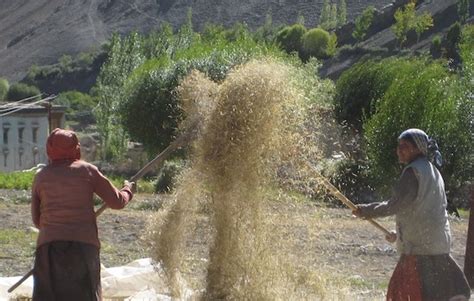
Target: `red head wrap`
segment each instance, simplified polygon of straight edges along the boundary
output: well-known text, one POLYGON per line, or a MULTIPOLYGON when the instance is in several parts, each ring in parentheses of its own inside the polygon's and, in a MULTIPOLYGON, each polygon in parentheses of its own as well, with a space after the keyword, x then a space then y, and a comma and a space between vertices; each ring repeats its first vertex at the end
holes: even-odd
POLYGON ((80 144, 76 135, 73 131, 57 128, 52 131, 47 140, 46 150, 48 157, 51 161, 59 160, 63 160, 67 159, 76 160, 80 159, 80 144))

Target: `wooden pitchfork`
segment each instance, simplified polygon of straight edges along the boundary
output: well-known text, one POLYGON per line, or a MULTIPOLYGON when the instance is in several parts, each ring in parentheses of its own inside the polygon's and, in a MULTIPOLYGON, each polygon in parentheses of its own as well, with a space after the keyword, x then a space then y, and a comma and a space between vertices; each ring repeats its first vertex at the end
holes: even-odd
MULTIPOLYGON (((358 209, 356 205, 351 201, 343 194, 333 185, 329 182, 329 180, 324 177, 317 171, 315 167, 308 163, 307 164, 316 174, 321 183, 331 194, 337 198, 344 204, 352 210, 356 210, 358 209)), ((366 220, 374 226, 381 231, 387 236, 391 236, 392 234, 391 232, 374 220, 369 218, 368 218, 364 220, 366 220)))
MULTIPOLYGON (((155 166, 160 166, 169 156, 172 152, 181 147, 189 143, 189 142, 193 137, 196 133, 199 126, 200 120, 196 119, 190 125, 181 135, 153 159, 150 161, 143 167, 134 175, 128 180, 133 183, 142 177, 155 166)), ((10 293, 16 289, 20 285, 34 273, 34 269, 32 269, 27 273, 18 281, 8 289, 8 293, 10 293)), ((97 217, 103 213, 108 207, 105 203, 95 212, 95 216, 97 217)))

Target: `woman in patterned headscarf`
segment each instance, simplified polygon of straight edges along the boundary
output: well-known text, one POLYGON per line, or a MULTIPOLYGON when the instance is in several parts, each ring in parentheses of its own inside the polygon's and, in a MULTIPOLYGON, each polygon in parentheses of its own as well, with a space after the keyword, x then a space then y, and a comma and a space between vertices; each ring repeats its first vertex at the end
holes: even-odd
POLYGON ((386 238, 390 241, 397 241, 397 249, 401 256, 389 283, 387 295, 387 300, 468 300, 470 296, 470 288, 463 273, 450 254, 451 236, 449 223, 446 209, 447 203, 443 179, 437 168, 442 165, 442 158, 435 141, 429 138, 425 132, 419 129, 409 129, 400 134, 398 140, 397 155, 400 162, 406 165, 394 190, 392 198, 386 202, 358 205, 358 209, 354 211, 355 215, 364 218, 372 218, 396 215, 397 232, 386 238))
POLYGON ((49 160, 49 164, 36 174, 32 188, 32 200, 31 207, 33 223, 39 230, 34 268, 33 272, 34 280, 33 300, 101 300, 99 242, 93 198, 94 192, 110 207, 114 209, 121 209, 132 199, 131 184, 126 181, 122 190, 116 189, 112 184, 95 166, 84 161, 80 160, 80 145, 75 133, 69 130, 55 129, 48 138, 46 147, 49 160))

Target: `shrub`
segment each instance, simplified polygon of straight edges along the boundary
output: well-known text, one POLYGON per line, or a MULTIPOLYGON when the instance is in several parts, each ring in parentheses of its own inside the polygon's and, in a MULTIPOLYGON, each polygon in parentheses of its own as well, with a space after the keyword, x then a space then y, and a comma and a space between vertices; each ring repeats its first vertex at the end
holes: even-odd
POLYGON ((461 26, 459 22, 457 22, 450 26, 446 35, 445 46, 446 52, 446 56, 451 62, 453 66, 457 66, 458 65, 460 61, 459 50, 458 46, 461 39, 461 26))
POLYGON ((376 185, 381 188, 388 188, 387 184, 393 180, 400 171, 398 167, 395 151, 398 136, 403 130, 414 127, 422 129, 437 140, 444 157, 445 165, 441 171, 446 182, 448 191, 454 191, 464 182, 468 179, 471 172, 468 162, 472 159, 472 148, 473 138, 470 132, 472 122, 465 112, 467 107, 473 107, 469 97, 459 97, 460 84, 459 77, 450 73, 446 66, 438 62, 430 62, 425 59, 408 59, 397 68, 396 76, 376 106, 376 113, 364 123, 365 136, 367 143, 367 153, 370 164, 370 172, 376 180, 376 185))
POLYGON ((182 161, 166 161, 158 174, 156 183, 155 188, 155 192, 160 193, 164 193, 169 192, 173 190, 175 186, 175 179, 183 169, 184 165, 182 161))
POLYGON ((279 46, 283 49, 288 53, 295 52, 299 52, 302 48, 302 40, 303 36, 307 31, 304 25, 300 24, 293 24, 295 25, 285 27, 277 33, 276 40, 279 46))
POLYGON ((25 190, 30 189, 35 175, 35 171, 29 171, 27 172, 18 172, 4 173, 0 173, 0 189, 6 189, 25 190))
POLYGON ((384 94, 387 90, 401 65, 408 64, 408 61, 397 59, 387 59, 382 61, 372 60, 364 60, 356 64, 344 72, 339 78, 336 84, 336 94, 334 99, 336 120, 340 123, 346 123, 351 127, 361 132, 364 118, 370 118, 375 109, 375 104, 384 94))
POLYGON ((321 59, 326 58, 331 55, 331 51, 333 54, 334 46, 333 38, 329 33, 323 29, 319 28, 315 28, 308 31, 304 34, 302 39, 303 41, 303 51, 306 57, 315 57, 321 59))
POLYGON ((9 88, 9 84, 7 79, 1 78, 0 79, 0 101, 4 100, 7 95, 9 88))
POLYGON ((433 58, 439 58, 441 57, 442 47, 442 40, 440 36, 439 35, 435 35, 437 36, 433 37, 430 49, 430 54, 431 54, 433 58))
POLYGON ((39 97, 41 93, 37 87, 21 83, 16 83, 12 85, 11 85, 9 89, 6 97, 8 101, 17 101, 26 98, 34 96, 38 96, 39 97))

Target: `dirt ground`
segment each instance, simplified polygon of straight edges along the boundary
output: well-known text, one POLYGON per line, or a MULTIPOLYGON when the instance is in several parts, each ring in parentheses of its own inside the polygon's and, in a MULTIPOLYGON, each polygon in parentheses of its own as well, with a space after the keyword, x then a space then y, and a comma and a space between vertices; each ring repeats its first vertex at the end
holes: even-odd
MULTIPOLYGON (((266 207, 266 211, 272 221, 277 244, 295 266, 297 270, 314 272, 331 286, 341 287, 341 294, 359 300, 384 300, 384 292, 391 274, 398 258, 394 246, 385 241, 382 234, 367 222, 352 217, 349 210, 342 208, 327 208, 305 201, 290 200, 269 203, 266 207)), ((147 219, 155 213, 166 196, 138 194, 136 198, 125 210, 117 211, 108 209, 98 218, 99 235, 102 243, 101 260, 106 267, 122 265, 138 258, 151 257, 146 245, 140 238, 145 231, 147 219)), ((32 268, 35 234, 31 231, 30 210, 26 198, 27 192, 0 191, 0 276, 20 276, 32 268)), ((205 229, 208 224, 208 217, 203 214, 196 221, 195 233, 187 245, 187 268, 183 273, 194 289, 199 289, 207 259, 207 244, 210 234, 205 229)), ((454 244, 451 252, 461 267, 464 262, 465 243, 469 218, 451 219, 454 244)), ((388 218, 379 221, 389 229, 394 229, 394 220, 388 218)))

